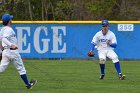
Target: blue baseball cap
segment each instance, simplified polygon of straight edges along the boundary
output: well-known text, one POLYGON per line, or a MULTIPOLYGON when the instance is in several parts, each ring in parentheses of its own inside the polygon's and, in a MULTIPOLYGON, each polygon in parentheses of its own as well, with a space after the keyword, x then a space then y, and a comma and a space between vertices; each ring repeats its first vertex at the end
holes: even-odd
POLYGON ((108 20, 102 20, 102 26, 108 26, 109 24, 108 20))
POLYGON ((2 21, 5 22, 6 22, 12 19, 13 17, 13 16, 8 14, 4 14, 2 17, 2 21))

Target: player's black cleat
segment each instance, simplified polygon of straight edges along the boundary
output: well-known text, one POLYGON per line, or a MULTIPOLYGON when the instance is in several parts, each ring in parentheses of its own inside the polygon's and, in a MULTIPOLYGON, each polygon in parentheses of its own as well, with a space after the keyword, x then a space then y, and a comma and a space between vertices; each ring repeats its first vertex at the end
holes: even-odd
POLYGON ((120 74, 119 77, 120 80, 123 80, 127 77, 124 75, 120 74))
POLYGON ((30 83, 30 85, 25 87, 27 87, 27 89, 32 89, 33 87, 37 82, 37 80, 31 80, 30 83))
POLYGON ((103 74, 101 74, 100 79, 101 81, 103 79, 105 75, 103 74))

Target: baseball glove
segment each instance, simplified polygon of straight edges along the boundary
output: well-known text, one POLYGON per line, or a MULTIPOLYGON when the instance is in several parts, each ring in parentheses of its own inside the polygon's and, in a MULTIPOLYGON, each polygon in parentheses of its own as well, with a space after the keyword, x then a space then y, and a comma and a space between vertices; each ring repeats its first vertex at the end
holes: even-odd
POLYGON ((96 55, 92 52, 94 51, 90 51, 86 54, 90 57, 94 57, 96 55))

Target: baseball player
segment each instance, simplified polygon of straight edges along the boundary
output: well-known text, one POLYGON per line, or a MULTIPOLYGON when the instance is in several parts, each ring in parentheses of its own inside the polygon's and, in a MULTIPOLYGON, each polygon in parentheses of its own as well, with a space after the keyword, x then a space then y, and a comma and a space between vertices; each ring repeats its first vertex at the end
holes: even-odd
POLYGON ((3 51, 2 42, 2 37, 0 35, 0 62, 2 58, 2 49, 3 51))
POLYGON ((27 77, 26 75, 26 71, 24 66, 20 55, 18 51, 17 40, 16 35, 12 28, 10 27, 11 25, 11 19, 14 17, 8 14, 4 14, 2 17, 2 20, 3 26, 0 32, 2 41, 2 46, 4 50, 3 50, 2 54, 2 58, 0 66, 0 73, 4 72, 4 71, 7 67, 9 63, 13 63, 13 64, 18 71, 22 79, 26 85, 27 89, 32 89, 32 88, 37 82, 37 80, 32 80, 29 82, 27 77))
POLYGON ((116 48, 117 44, 117 42, 116 37, 114 33, 110 31, 108 26, 109 24, 108 20, 102 20, 102 30, 96 33, 92 40, 92 47, 91 51, 88 52, 88 56, 92 56, 94 55, 93 51, 95 47, 97 48, 98 52, 98 54, 100 62, 100 67, 101 73, 100 80, 102 80, 104 78, 105 74, 105 65, 106 57, 107 57, 113 61, 115 68, 118 74, 118 76, 120 80, 124 80, 125 79, 125 75, 122 75, 121 69, 120 67, 120 63, 117 55, 114 51, 113 49, 116 48))

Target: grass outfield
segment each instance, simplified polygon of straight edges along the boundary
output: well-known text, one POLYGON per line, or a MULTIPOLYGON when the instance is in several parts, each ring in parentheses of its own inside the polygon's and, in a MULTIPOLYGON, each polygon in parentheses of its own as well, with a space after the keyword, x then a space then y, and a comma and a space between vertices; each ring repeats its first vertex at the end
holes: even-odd
POLYGON ((18 73, 12 65, 11 63, 4 73, 0 75, 0 93, 140 93, 140 62, 138 61, 128 61, 130 62, 125 61, 121 61, 121 65, 123 73, 125 73, 127 77, 126 80, 119 80, 113 65, 109 60, 106 64, 106 76, 104 80, 99 80, 99 76, 100 74, 99 70, 98 61, 84 60, 61 60, 63 61, 55 60, 24 60, 24 62, 27 72, 29 79, 37 79, 38 81, 37 85, 31 90, 27 90, 23 82, 19 76, 18 73))

